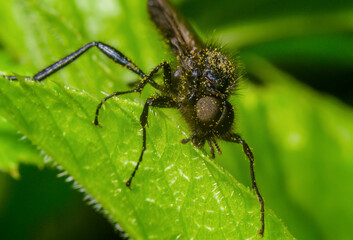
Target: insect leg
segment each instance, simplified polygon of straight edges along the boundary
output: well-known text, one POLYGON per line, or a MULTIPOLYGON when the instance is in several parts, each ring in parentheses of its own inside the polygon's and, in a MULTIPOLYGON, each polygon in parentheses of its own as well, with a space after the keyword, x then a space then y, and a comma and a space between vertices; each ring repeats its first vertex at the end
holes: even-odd
MULTIPOLYGON (((152 78, 149 83, 151 86, 158 90, 163 90, 163 86, 162 86, 154 81, 152 78)), ((141 81, 140 79, 136 79, 136 80, 127 84, 129 86, 127 87, 133 88, 137 86, 138 86, 141 81)))
POLYGON ((171 84, 172 77, 171 76, 171 68, 169 63, 167 62, 163 62, 159 64, 152 72, 154 71, 156 72, 163 67, 163 74, 164 86, 162 86, 157 83, 151 79, 150 82, 151 80, 150 84, 155 88, 162 91, 168 89, 170 89, 169 88, 171 84))
POLYGON ((163 96, 156 96, 158 97, 148 98, 144 106, 142 113, 140 117, 140 123, 142 127, 143 133, 143 139, 142 150, 138 161, 133 172, 132 173, 130 177, 126 183, 126 186, 130 188, 131 186, 131 182, 135 175, 143 158, 144 151, 146 150, 146 126, 148 122, 148 111, 150 106, 162 108, 173 108, 177 107, 177 104, 172 98, 163 96))
POLYGON ((215 158, 215 154, 213 145, 212 144, 211 140, 208 140, 209 148, 210 146, 211 158, 214 159, 215 158))
POLYGON ((184 139, 181 140, 181 143, 184 144, 185 144, 192 140, 196 135, 197 134, 193 134, 191 137, 184 139))
MULTIPOLYGON (((162 62, 156 67, 152 70, 148 76, 144 75, 140 82, 138 86, 131 90, 122 92, 115 92, 109 95, 103 99, 101 101, 98 105, 96 109, 96 111, 94 123, 95 125, 99 125, 98 117, 99 115, 100 107, 101 109, 103 103, 109 99, 115 96, 136 92, 141 92, 144 87, 147 83, 149 83, 153 86, 158 89, 162 89, 163 87, 156 83, 153 79, 153 78, 158 71, 162 68, 166 69, 166 67, 170 69, 169 63, 165 62, 162 62)), ((165 74, 166 70, 164 70, 165 74)))
MULTIPOLYGON (((82 47, 76 51, 35 74, 33 77, 24 77, 27 78, 32 79, 36 81, 42 81, 54 73, 63 68, 69 64, 74 61, 84 53, 88 51, 91 47, 96 47, 104 54, 115 62, 119 64, 137 74, 144 79, 146 76, 144 72, 140 69, 130 60, 121 53, 121 52, 110 46, 101 42, 95 42, 95 41, 87 44, 82 47)), ((17 76, 2 76, 12 81, 17 80, 17 76)))
POLYGON ((171 84, 172 79, 171 72, 171 68, 169 63, 167 62, 162 62, 164 73, 164 83, 165 87, 167 87, 168 88, 171 84))
MULTIPOLYGON (((171 84, 172 79, 171 70, 170 64, 167 62, 163 62, 158 66, 158 70, 163 67, 163 72, 164 86, 162 86, 157 83, 151 79, 151 80, 149 83, 155 88, 162 91, 165 89, 168 89, 171 84)), ((128 85, 132 87, 137 85, 140 81, 138 80, 136 81, 131 83, 128 85)))
POLYGON ((264 224, 264 201, 260 193, 255 179, 254 166, 254 160, 255 162, 254 156, 251 149, 244 139, 239 135, 237 134, 232 134, 229 138, 225 139, 224 140, 241 144, 244 152, 248 158, 250 162, 250 170, 252 185, 252 187, 256 194, 259 202, 260 204, 260 210, 261 214, 260 218, 261 224, 261 229, 258 230, 258 232, 262 237, 264 233, 265 222, 264 224))

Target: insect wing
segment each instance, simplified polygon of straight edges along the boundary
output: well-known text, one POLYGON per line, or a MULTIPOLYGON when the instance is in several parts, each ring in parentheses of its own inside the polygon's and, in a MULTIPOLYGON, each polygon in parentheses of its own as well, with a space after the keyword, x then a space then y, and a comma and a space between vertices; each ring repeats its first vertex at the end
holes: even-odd
POLYGON ((197 49, 202 48, 202 42, 198 36, 197 36, 192 28, 182 17, 167 1, 163 0, 148 0, 148 10, 152 20, 160 30, 163 35, 167 40, 175 54, 180 55, 188 55, 197 49))

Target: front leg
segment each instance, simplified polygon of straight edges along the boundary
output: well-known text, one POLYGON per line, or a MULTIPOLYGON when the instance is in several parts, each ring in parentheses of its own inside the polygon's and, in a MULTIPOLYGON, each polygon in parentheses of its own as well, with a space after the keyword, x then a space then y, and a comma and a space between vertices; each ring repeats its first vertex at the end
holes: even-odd
MULTIPOLYGON (((125 67, 138 75, 143 78, 146 77, 145 73, 130 60, 119 51, 111 46, 107 44, 100 42, 95 42, 95 41, 87 44, 82 47, 81 48, 49 66, 37 73, 32 77, 24 77, 27 79, 32 79, 35 81, 42 81, 56 72, 62 69, 66 66, 73 62, 89 50, 90 48, 95 47, 99 49, 104 55, 108 57, 115 62, 124 67, 125 67)), ((10 81, 14 81, 18 80, 16 76, 9 76, 1 75, 5 78, 9 79, 10 81)))
MULTIPOLYGON (((169 62, 163 62, 157 66, 152 72, 156 70, 158 71, 161 68, 163 68, 163 81, 164 85, 161 85, 156 82, 152 79, 151 78, 149 84, 150 84, 155 88, 158 90, 162 91, 169 90, 171 85, 172 80, 171 69, 169 62)), ((128 84, 131 87, 137 86, 140 84, 140 80, 137 80, 133 82, 128 84)))
POLYGON ((170 71, 170 67, 168 62, 162 62, 156 67, 152 70, 148 76, 144 76, 140 81, 138 86, 131 90, 122 92, 115 92, 102 99, 100 103, 98 105, 96 109, 94 124, 98 126, 99 126, 99 120, 98 120, 100 108, 101 108, 104 102, 111 98, 115 96, 131 93, 137 92, 141 92, 146 85, 148 83, 152 85, 154 87, 159 90, 163 90, 167 87, 168 88, 167 84, 170 82, 171 78, 170 71), (164 70, 164 76, 165 82, 164 86, 161 86, 154 81, 153 79, 156 74, 162 67, 164 70))
POLYGON ((130 188, 131 186, 132 179, 133 179, 136 173, 143 158, 143 155, 146 149, 146 126, 148 123, 148 111, 150 106, 154 107, 163 108, 175 108, 178 106, 177 103, 172 98, 164 96, 155 96, 157 97, 148 98, 144 106, 142 113, 140 117, 140 123, 142 127, 143 133, 143 140, 141 153, 138 161, 130 177, 126 183, 126 186, 130 188))

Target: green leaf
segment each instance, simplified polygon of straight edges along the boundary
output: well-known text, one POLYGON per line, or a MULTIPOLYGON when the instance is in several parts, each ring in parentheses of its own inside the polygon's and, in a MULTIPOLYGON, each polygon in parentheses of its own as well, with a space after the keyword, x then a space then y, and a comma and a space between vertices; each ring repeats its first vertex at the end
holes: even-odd
MULTIPOLYGON (((59 164, 69 176, 68 180, 74 179, 79 184, 93 197, 92 203, 97 203, 96 208, 103 207, 103 212, 119 224, 131 236, 137 239, 154 238, 214 238, 242 238, 255 237, 257 230, 260 226, 258 202, 251 191, 238 183, 215 163, 189 145, 180 145, 180 139, 184 138, 185 127, 178 125, 180 118, 174 111, 150 111, 147 150, 142 164, 134 180, 132 190, 127 189, 124 183, 130 175, 139 156, 142 142, 139 121, 142 105, 128 100, 138 96, 129 96, 110 101, 102 111, 101 117, 102 129, 92 125, 96 105, 103 96, 100 91, 111 92, 115 90, 124 90, 126 80, 134 80, 132 75, 115 65, 98 53, 91 50, 86 56, 41 84, 27 82, 15 83, 1 79, 0 96, 0 113, 59 164), (72 86, 81 90, 67 89, 63 84, 72 86)), ((9 51, 15 59, 20 56, 32 65, 33 73, 64 54, 63 49, 68 53, 92 40, 102 40, 120 49, 143 69, 153 68, 166 55, 165 50, 160 48, 161 37, 148 20, 145 1, 106 1, 110 8, 100 8, 98 2, 92 2, 72 4, 67 1, 55 1, 48 5, 41 5, 31 1, 19 2, 14 1, 13 5, 5 4, 1 10, 8 23, 12 17, 16 24, 11 25, 13 35, 9 36, 10 28, 0 29, 3 44, 9 47, 9 51), (13 40, 26 36, 26 47, 13 40), (92 21, 92 14, 96 14, 97 18, 92 21)), ((266 238, 292 238, 283 225, 270 211, 266 211, 266 238)), ((150 94, 151 89, 145 89, 142 99, 150 94)), ((237 151, 241 154, 241 147, 236 147, 237 151)), ((14 70, 6 69, 9 73, 14 70)))
MULTIPOLYGON (((149 122, 147 150, 144 161, 133 182, 133 189, 129 190, 123 182, 128 179, 140 153, 141 143, 140 128, 138 119, 142 106, 122 99, 108 103, 101 116, 102 128, 95 127, 92 123, 97 100, 84 93, 63 87, 59 84, 24 82, 20 83, 8 82, 2 78, 0 85, 0 113, 10 121, 57 162, 102 206, 110 217, 121 225, 123 229, 136 239, 152 238, 154 236, 162 239, 179 236, 185 238, 228 238, 237 239, 255 236, 259 225, 259 205, 251 191, 238 183, 215 163, 189 145, 182 145, 179 140, 183 137, 177 124, 160 111, 151 111, 149 122)), ((292 238, 279 220, 269 211, 266 215, 266 237, 292 238)))
POLYGON ((17 132, 15 128, 2 118, 0 118, 0 170, 10 173, 12 177, 19 178, 18 167, 18 163, 33 164, 40 166, 44 166, 43 157, 40 156, 39 152, 29 141, 19 134, 15 132, 17 132))
MULTIPOLYGON (((256 173, 259 186, 268 207, 272 208, 284 221, 292 233, 300 239, 351 239, 350 225, 353 221, 352 194, 352 141, 353 129, 352 109, 330 96, 320 94, 302 85, 267 62, 246 54, 250 52, 267 56, 282 56, 280 63, 284 58, 293 60, 292 54, 301 51, 303 58, 308 56, 316 61, 338 61, 340 66, 351 68, 351 38, 340 33, 351 32, 351 1, 344 1, 345 5, 320 1, 284 1, 274 6, 267 1, 246 2, 227 0, 221 3, 214 1, 185 1, 184 9, 206 33, 216 27, 231 47, 235 46, 242 47, 240 52, 248 72, 263 82, 264 86, 241 85, 238 96, 232 99, 237 109, 237 129, 253 148, 256 158, 256 173), (319 5, 314 13, 306 4, 319 5), (225 23, 225 15, 230 21, 225 23), (302 24, 309 22, 317 24, 302 24)), ((166 48, 160 46, 162 41, 156 30, 148 20, 144 1, 103 1, 109 8, 104 10, 97 1, 50 1, 38 3, 28 1, 1 1, 0 6, 0 41, 15 64, 5 65, 1 62, 1 70, 23 74, 32 74, 56 60, 92 40, 100 40, 115 46, 136 62, 146 72, 164 59, 169 59, 166 48), (26 66, 25 70, 20 70, 19 66, 26 66)), ((137 176, 133 191, 143 191, 144 197, 134 196, 132 202, 122 198, 115 199, 114 206, 102 202, 91 188, 107 188, 103 184, 113 179, 104 179, 112 164, 98 167, 100 177, 88 179, 90 187, 84 186, 107 210, 112 211, 117 204, 130 204, 147 224, 153 216, 152 225, 162 213, 156 212, 152 204, 147 206, 153 210, 147 213, 141 211, 140 201, 144 201, 149 194, 160 195, 166 186, 162 184, 161 191, 146 192, 152 188, 161 187, 153 184, 160 181, 161 164, 165 166, 173 160, 178 168, 185 172, 184 167, 194 164, 194 160, 177 160, 177 153, 197 157, 196 161, 210 167, 209 161, 204 159, 189 146, 180 146, 179 141, 183 136, 175 123, 184 124, 174 111, 158 110, 151 112, 148 145, 149 151, 137 176), (154 148, 161 149, 165 154, 154 157, 154 148), (164 124, 164 129, 155 127, 164 124)), ((53 85, 46 82, 39 87, 25 82, 25 90, 43 88, 49 99, 57 101, 57 94, 73 96, 72 102, 64 99, 69 106, 76 106, 74 99, 80 98, 81 89, 87 91, 82 98, 89 116, 80 121, 87 127, 75 137, 87 134, 94 116, 95 106, 104 95, 100 93, 127 89, 125 82, 134 80, 134 76, 113 64, 96 51, 92 51, 69 67, 49 79, 60 84, 53 85), (62 84, 73 86, 80 91, 76 93, 62 88, 62 84)), ((132 155, 126 171, 119 173, 122 182, 129 177, 141 147, 141 136, 135 136, 140 129, 138 118, 141 111, 141 103, 152 91, 147 88, 140 99, 136 96, 127 96, 107 104, 102 116, 103 128, 94 131, 103 132, 110 142, 116 146, 112 160, 121 157, 117 153, 126 153, 132 155), (129 127, 130 137, 122 139, 116 132, 122 122, 124 127, 129 127), (118 115, 125 108, 125 114, 120 121, 115 119, 118 115), (109 135, 103 131, 114 131, 109 135), (139 104, 131 104, 131 99, 139 104)), ((239 148, 230 143, 220 143, 225 157, 216 159, 241 182, 250 186, 247 162, 239 148)), ((8 85, 4 82, 6 87, 18 89, 9 96, 24 90, 15 83, 8 85)), ((258 211, 257 202, 252 198, 246 206, 258 211)), ((160 218, 165 221, 156 229, 173 224, 170 219, 160 218)), ((47 128, 37 135, 44 138, 52 133, 47 128)), ((258 215, 252 214, 254 229, 258 226, 258 215)), ((76 179, 79 171, 75 168, 69 171, 76 179)), ((92 148, 101 148, 103 140, 97 141, 92 148)), ((122 216, 128 222, 129 215, 126 207, 122 216)), ((282 239, 280 235, 270 236, 274 239, 282 239)), ((31 113, 28 120, 39 115, 31 113)), ((337 84, 338 79, 334 79, 332 84, 337 84)), ((84 151, 79 143, 78 150, 84 151)), ((185 126, 178 126, 185 132, 185 126)), ((56 135, 64 133, 57 130, 56 135)), ((11 130, 14 137, 16 130, 11 130)))

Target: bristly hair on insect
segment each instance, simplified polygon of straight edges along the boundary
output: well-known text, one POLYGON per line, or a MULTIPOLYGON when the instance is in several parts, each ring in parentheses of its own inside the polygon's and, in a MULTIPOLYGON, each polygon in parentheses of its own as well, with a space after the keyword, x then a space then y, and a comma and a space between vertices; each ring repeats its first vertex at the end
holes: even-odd
MULTIPOLYGON (((241 144, 244 152, 250 161, 250 171, 252 186, 257 196, 260 206, 260 218, 261 226, 258 232, 262 237, 264 233, 264 202, 256 183, 254 169, 254 157, 251 149, 242 137, 233 131, 234 119, 234 112, 233 107, 228 100, 237 86, 239 76, 239 68, 221 49, 211 45, 204 44, 189 25, 166 0, 148 0, 148 10, 150 17, 161 33, 176 56, 177 66, 173 71, 169 62, 162 62, 152 70, 149 74, 145 74, 142 70, 115 48, 101 42, 90 42, 74 52, 37 73, 32 77, 25 78, 40 82, 75 60, 92 47, 96 47, 104 54, 115 62, 127 68, 139 76, 140 80, 135 88, 129 91, 115 92, 103 98, 96 108, 94 124, 99 126, 98 118, 101 107, 104 102, 113 97, 130 93, 141 92, 146 85, 150 84, 159 92, 146 100, 140 118, 143 134, 142 148, 139 159, 126 185, 130 188, 133 179, 142 161, 146 146, 146 129, 149 107, 166 108, 175 108, 179 110, 191 129, 190 137, 182 140, 183 145, 190 141, 195 147, 202 148, 206 143, 210 146, 211 157, 215 158, 215 149, 221 155, 221 149, 216 141, 221 140, 241 144), (157 83, 154 78, 161 68, 163 71, 164 79, 163 84, 157 83)), ((16 76, 2 76, 12 81, 18 80, 16 76)))

